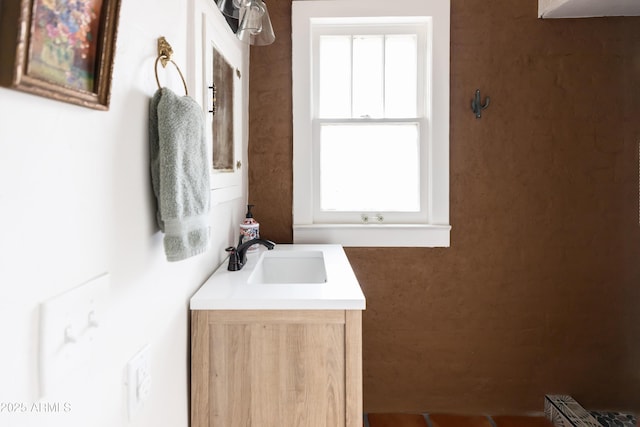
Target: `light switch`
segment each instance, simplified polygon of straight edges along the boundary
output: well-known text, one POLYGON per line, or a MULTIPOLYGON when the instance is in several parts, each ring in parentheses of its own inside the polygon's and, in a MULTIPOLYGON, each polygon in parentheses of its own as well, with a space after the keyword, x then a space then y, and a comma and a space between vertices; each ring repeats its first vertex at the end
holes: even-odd
POLYGON ((149 347, 147 344, 128 362, 126 372, 126 379, 128 391, 128 412, 129 420, 132 420, 144 405, 144 403, 148 398, 151 388, 151 378, 149 352, 149 347))
POLYGON ((99 336, 105 310, 109 287, 109 275, 105 273, 80 286, 42 303, 40 307, 40 338, 39 357, 40 393, 41 397, 64 390, 87 376, 96 340, 99 336))

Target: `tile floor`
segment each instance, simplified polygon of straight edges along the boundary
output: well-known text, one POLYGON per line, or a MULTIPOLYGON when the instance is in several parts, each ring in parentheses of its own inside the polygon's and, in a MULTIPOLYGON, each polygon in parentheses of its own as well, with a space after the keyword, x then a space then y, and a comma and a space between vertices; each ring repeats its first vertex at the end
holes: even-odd
POLYGON ((551 423, 543 416, 472 416, 441 414, 367 414, 365 417, 365 427, 553 427, 551 423))
POLYGON ((632 414, 618 412, 608 411, 591 411, 591 415, 604 427, 640 427, 640 421, 637 417, 632 414))

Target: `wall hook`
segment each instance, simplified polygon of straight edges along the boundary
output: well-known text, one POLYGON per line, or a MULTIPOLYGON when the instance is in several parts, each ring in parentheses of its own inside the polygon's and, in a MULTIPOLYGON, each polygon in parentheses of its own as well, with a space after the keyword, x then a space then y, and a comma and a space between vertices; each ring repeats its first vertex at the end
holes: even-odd
POLYGON ((471 102, 471 109, 475 114, 477 119, 481 118, 482 111, 489 107, 490 102, 490 98, 486 96, 484 104, 481 102, 481 98, 480 89, 477 89, 474 98, 471 102))
POLYGON ((158 56, 163 67, 166 67, 168 62, 172 60, 173 50, 171 46, 168 42, 165 37, 160 37, 157 41, 158 56))

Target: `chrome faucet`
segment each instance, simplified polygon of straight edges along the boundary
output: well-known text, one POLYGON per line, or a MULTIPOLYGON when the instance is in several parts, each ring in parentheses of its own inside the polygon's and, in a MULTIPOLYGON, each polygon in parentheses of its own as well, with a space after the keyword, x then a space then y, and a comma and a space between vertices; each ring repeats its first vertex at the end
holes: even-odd
POLYGON ((246 262, 246 253, 249 248, 255 244, 261 244, 265 246, 268 250, 272 250, 275 246, 274 242, 264 239, 257 238, 247 241, 243 243, 239 243, 237 247, 229 247, 224 250, 230 253, 229 258, 228 271, 237 271, 241 270, 246 262))

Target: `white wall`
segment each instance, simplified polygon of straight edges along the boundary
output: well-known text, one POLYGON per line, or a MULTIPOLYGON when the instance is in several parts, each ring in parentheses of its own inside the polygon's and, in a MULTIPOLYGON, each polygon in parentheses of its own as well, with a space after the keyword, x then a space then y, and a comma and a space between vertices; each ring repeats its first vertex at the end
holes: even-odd
MULTIPOLYGON (((148 103, 156 88, 153 72, 157 38, 164 35, 175 49, 175 60, 187 74, 187 1, 163 0, 122 1, 110 112, 100 112, 0 88, 0 332, 0 403, 13 402, 30 404, 38 401, 38 304, 107 271, 111 278, 108 309, 96 346, 98 351, 87 376, 75 390, 44 398, 45 402, 70 402, 72 411, 46 414, 0 412, 0 426, 155 426, 180 427, 188 425, 188 299, 225 257, 224 248, 235 241, 247 194, 245 183, 243 198, 214 207, 211 212, 212 248, 205 254, 177 263, 166 262, 162 246, 162 234, 157 230, 149 174, 147 127, 148 103), (138 417, 129 422, 127 416, 124 370, 127 362, 145 343, 150 345, 152 386, 150 399, 138 417)), ((242 73, 248 76, 248 51, 242 73)), ((245 140, 242 164, 247 165, 245 140)), ((166 85, 180 89, 177 80, 166 85)))

